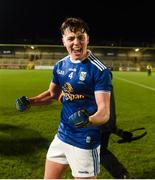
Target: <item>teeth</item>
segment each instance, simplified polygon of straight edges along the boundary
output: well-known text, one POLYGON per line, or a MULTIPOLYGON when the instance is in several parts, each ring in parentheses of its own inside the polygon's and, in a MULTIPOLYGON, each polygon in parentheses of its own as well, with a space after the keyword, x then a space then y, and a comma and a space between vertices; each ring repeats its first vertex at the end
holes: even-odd
POLYGON ((81 49, 79 48, 75 48, 72 50, 77 50, 77 51, 81 49))

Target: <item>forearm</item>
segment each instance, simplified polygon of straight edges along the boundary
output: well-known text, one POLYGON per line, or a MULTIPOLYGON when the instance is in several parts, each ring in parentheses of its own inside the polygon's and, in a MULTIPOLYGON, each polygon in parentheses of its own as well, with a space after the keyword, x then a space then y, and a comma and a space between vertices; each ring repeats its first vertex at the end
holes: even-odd
POLYGON ((30 103, 30 105, 35 106, 40 105, 44 105, 52 103, 52 101, 54 98, 54 96, 51 96, 51 95, 49 90, 46 91, 34 97, 30 97, 29 99, 30 103))
POLYGON ((74 113, 70 116, 69 115, 69 119, 68 123, 73 126, 77 128, 79 128, 88 127, 89 125, 98 126, 103 124, 107 122, 109 118, 109 116, 107 112, 105 114, 101 111, 97 111, 94 115, 90 116, 89 117, 89 112, 87 110, 83 109, 80 110, 74 113))
POLYGON ((52 83, 51 82, 49 89, 45 91, 44 92, 39 94, 39 95, 32 97, 28 98, 30 97, 23 96, 19 98, 16 99, 16 109, 21 112, 22 112, 31 107, 32 106, 42 105, 46 105, 52 103, 52 102, 54 99, 58 100, 59 95, 60 97, 61 90, 56 84, 52 83))

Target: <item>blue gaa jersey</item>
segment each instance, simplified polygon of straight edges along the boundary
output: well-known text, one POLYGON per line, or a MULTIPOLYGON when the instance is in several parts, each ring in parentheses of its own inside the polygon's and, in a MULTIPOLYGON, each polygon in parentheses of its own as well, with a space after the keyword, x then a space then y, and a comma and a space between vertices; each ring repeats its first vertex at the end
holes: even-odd
POLYGON ((68 119, 70 115, 77 111, 81 109, 86 109, 90 115, 97 111, 97 107, 94 92, 110 92, 112 87, 111 76, 111 72, 104 64, 100 62, 98 58, 96 57, 90 52, 88 58, 82 61, 78 60, 71 60, 69 55, 58 62, 56 64, 53 71, 53 82, 61 88, 64 94, 62 102, 62 107, 60 123, 57 134, 59 139, 60 139, 64 142, 80 148, 87 149, 91 149, 97 147, 100 143, 100 126, 90 126, 86 128, 76 128, 72 126, 68 123, 68 119))

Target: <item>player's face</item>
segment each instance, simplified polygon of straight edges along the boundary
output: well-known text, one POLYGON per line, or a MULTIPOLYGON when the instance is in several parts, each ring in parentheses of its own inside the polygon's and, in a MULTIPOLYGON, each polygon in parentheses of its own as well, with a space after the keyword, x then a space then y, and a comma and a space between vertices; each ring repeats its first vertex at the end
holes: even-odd
POLYGON ((62 38, 63 42, 63 43, 67 50, 71 58, 71 59, 76 60, 82 60, 86 58, 87 56, 87 46, 89 42, 89 36, 85 33, 80 32, 82 31, 72 32, 67 28, 64 32, 63 39, 62 38))

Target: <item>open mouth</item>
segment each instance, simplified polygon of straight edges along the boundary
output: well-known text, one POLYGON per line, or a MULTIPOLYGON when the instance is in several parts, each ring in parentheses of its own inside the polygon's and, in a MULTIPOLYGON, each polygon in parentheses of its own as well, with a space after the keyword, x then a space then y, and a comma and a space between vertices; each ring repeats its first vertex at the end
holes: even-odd
POLYGON ((80 48, 74 48, 73 50, 72 48, 72 53, 77 56, 81 55, 82 51, 82 49, 80 48))

